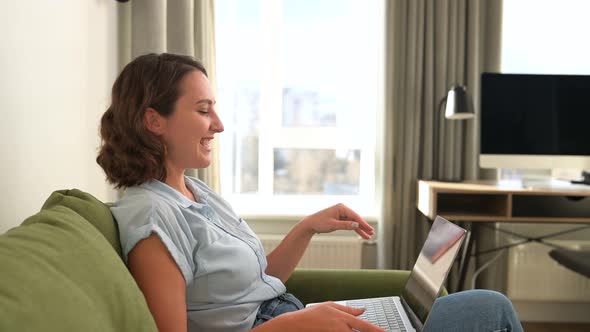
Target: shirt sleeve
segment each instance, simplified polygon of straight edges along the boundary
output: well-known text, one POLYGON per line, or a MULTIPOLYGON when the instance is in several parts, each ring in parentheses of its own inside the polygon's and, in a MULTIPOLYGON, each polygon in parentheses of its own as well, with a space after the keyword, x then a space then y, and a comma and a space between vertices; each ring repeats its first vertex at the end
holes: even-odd
POLYGON ((148 237, 152 234, 156 234, 160 239, 179 268, 183 275, 187 286, 192 282, 194 274, 194 263, 190 257, 192 257, 192 249, 194 246, 184 232, 179 220, 172 209, 156 202, 147 195, 139 197, 133 197, 133 199, 125 199, 118 202, 110 208, 119 226, 120 237, 125 263, 128 264, 128 255, 138 242, 148 237))

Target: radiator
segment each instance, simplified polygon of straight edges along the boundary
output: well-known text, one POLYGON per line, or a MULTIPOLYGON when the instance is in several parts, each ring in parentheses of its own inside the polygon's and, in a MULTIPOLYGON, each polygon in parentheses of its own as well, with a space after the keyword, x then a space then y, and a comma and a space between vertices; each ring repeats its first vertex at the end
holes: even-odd
MULTIPOLYGON (((517 246, 509 250, 507 294, 512 300, 531 301, 574 302, 590 302, 590 278, 587 278, 560 265, 547 254, 552 249, 536 242, 517 246)), ((590 241, 553 241, 553 244, 577 250, 590 250, 590 241)))
MULTIPOLYGON (((305 253, 298 265, 301 268, 328 268, 359 269, 362 265, 362 252, 363 240, 359 238, 336 236, 315 236, 312 240, 305 253)), ((260 238, 266 253, 270 253, 279 244, 283 237, 282 235, 261 235, 260 238)))

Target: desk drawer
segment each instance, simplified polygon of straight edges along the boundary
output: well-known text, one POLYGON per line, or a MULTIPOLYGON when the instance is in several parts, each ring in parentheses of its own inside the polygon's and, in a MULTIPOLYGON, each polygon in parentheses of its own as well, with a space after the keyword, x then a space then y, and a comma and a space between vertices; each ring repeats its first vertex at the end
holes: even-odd
POLYGON ((528 195, 522 195, 514 194, 512 200, 512 216, 517 217, 533 217, 556 218, 586 218, 590 217, 590 197, 584 196, 550 196, 528 195))

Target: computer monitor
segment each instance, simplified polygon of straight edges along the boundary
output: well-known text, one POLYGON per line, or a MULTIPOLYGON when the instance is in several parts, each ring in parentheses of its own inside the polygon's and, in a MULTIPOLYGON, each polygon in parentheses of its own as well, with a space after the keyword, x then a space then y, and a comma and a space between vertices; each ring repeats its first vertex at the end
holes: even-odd
POLYGON ((547 169, 566 168, 584 170, 590 169, 590 76, 576 75, 505 74, 493 73, 484 73, 481 80, 480 149, 479 161, 482 168, 538 169, 547 169))

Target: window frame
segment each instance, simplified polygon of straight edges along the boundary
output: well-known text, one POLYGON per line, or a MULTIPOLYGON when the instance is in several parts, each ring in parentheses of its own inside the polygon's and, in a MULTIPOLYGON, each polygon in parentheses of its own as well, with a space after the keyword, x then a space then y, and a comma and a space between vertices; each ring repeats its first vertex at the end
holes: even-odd
MULTIPOLYGON (((226 124, 226 133, 221 136, 220 170, 221 178, 221 193, 240 215, 254 218, 283 217, 290 219, 307 215, 337 203, 344 203, 369 220, 375 220, 377 213, 376 195, 377 181, 375 174, 378 174, 377 125, 378 112, 383 109, 383 70, 377 70, 375 81, 376 91, 374 97, 364 96, 367 100, 363 102, 367 109, 373 109, 367 122, 372 124, 372 128, 360 128, 359 132, 351 134, 350 130, 332 127, 283 127, 283 87, 281 57, 281 29, 274 28, 282 25, 282 1, 270 0, 260 0, 261 12, 261 36, 260 45, 262 50, 260 58, 261 68, 273 68, 261 71, 260 84, 258 139, 258 193, 234 193, 233 189, 239 179, 239 173, 232 168, 240 168, 240 157, 231 155, 234 145, 236 128, 231 124, 226 124), (348 195, 273 194, 274 170, 274 150, 278 148, 307 149, 360 150, 359 195, 348 195), (273 112, 268 110, 282 110, 273 112)), ((376 52, 375 67, 383 69, 384 59, 384 22, 380 22, 381 44, 376 52)), ((384 2, 376 0, 376 6, 383 8, 384 2)), ((220 107, 224 105, 221 100, 220 107)), ((223 118, 223 108, 221 114, 223 118)))

